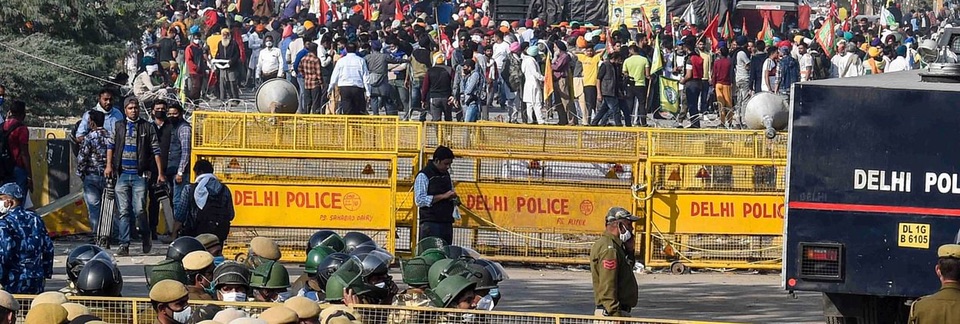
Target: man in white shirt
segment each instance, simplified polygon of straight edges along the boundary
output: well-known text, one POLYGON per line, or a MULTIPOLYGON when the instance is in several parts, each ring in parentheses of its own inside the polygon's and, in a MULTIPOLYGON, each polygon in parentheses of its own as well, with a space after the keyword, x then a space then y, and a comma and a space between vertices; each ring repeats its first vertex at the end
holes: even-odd
POLYGON ((255 76, 262 81, 266 81, 278 77, 283 77, 284 73, 280 68, 283 63, 281 52, 275 45, 272 36, 266 36, 264 39, 264 47, 260 51, 255 72, 255 76))
POLYGON ((796 46, 797 52, 800 56, 799 62, 800 78, 801 82, 810 80, 813 72, 813 57, 811 53, 808 53, 807 46, 805 43, 801 42, 796 46))
POLYGON ((330 84, 327 92, 331 94, 336 86, 339 91, 341 100, 341 105, 340 109, 343 114, 354 115, 362 115, 366 114, 367 101, 370 95, 370 88, 366 81, 369 74, 369 71, 365 60, 356 55, 358 45, 353 42, 349 42, 345 47, 347 54, 336 62, 331 78, 330 84))
POLYGON ((837 42, 836 49, 836 54, 831 59, 831 63, 832 67, 831 69, 830 78, 839 78, 839 72, 843 65, 841 65, 842 61, 842 56, 841 54, 845 51, 846 47, 846 40, 841 40, 837 42))
POLYGON ((836 55, 832 61, 834 66, 838 70, 837 74, 839 78, 856 77, 864 75, 864 70, 862 61, 857 54, 857 49, 855 44, 849 41, 846 45, 846 51, 841 55, 836 55))
POLYGON ((772 46, 767 48, 768 57, 764 62, 762 69, 762 73, 761 90, 764 92, 771 92, 778 93, 778 66, 777 62, 780 54, 778 49, 772 46))
POLYGON ((897 47, 896 52, 890 56, 895 56, 886 67, 885 73, 905 71, 910 69, 908 61, 905 56, 907 52, 907 48, 902 45, 897 47))

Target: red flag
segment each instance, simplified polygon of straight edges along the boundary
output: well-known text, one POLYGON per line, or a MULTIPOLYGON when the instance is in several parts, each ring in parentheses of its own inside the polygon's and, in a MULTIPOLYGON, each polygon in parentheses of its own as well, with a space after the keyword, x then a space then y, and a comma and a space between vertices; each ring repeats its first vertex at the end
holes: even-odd
POLYGON ((712 50, 716 51, 719 46, 719 41, 717 33, 717 30, 719 26, 719 15, 717 14, 709 23, 706 28, 702 37, 708 38, 711 42, 711 46, 712 50))
POLYGON ((831 1, 828 17, 837 18, 839 17, 839 14, 837 6, 835 2, 831 1))
POLYGON ((368 21, 371 19, 372 9, 369 3, 369 0, 364 0, 363 3, 363 11, 364 19, 368 21))
POLYGON ((319 20, 320 25, 325 25, 326 23, 326 18, 329 8, 327 3, 326 0, 319 0, 320 9, 320 13, 319 20))
POLYGON ((850 0, 851 4, 851 11, 850 16, 852 17, 856 17, 859 12, 858 0, 850 0))
POLYGON ((394 20, 403 22, 402 21, 404 20, 403 5, 401 1, 396 1, 396 7, 394 20))
POLYGON ((336 5, 336 3, 330 3, 331 19, 331 20, 335 21, 339 20, 339 14, 336 5))

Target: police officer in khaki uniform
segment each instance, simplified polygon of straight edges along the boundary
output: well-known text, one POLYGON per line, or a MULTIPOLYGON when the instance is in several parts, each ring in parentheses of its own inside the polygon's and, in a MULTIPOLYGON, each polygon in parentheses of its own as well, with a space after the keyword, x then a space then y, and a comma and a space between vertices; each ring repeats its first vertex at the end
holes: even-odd
POLYGON ((31 308, 25 319, 25 324, 64 324, 68 323, 67 317, 68 313, 60 304, 44 303, 31 308))
POLYGON ((295 296, 285 301, 284 306, 296 312, 300 324, 319 324, 319 315, 321 310, 317 302, 308 298, 300 296, 295 296))
POLYGON ((189 294, 183 283, 173 280, 165 279, 154 284, 150 291, 149 296, 153 310, 156 312, 157 316, 156 322, 162 324, 172 324, 181 323, 174 319, 175 313, 183 312, 187 308, 189 299, 189 294))
POLYGON ((293 310, 284 306, 276 306, 270 308, 266 310, 260 314, 259 319, 266 321, 267 324, 297 324, 299 320, 297 313, 293 310))
POLYGON ((942 285, 941 289, 936 293, 918 300, 912 306, 909 323, 921 324, 934 323, 960 323, 960 281, 960 248, 959 244, 948 244, 940 246, 938 252, 939 259, 935 269, 942 285))
POLYGON ((630 317, 630 310, 637 305, 638 297, 638 286, 633 271, 635 262, 633 232, 633 222, 640 220, 624 208, 618 207, 612 207, 606 215, 606 229, 603 235, 592 245, 590 257, 591 263, 591 271, 596 309, 595 316, 630 317))
POLYGON ((214 292, 213 276, 214 272, 213 255, 206 251, 193 251, 185 256, 182 263, 187 275, 187 288, 190 300, 215 300, 211 292, 214 292))
POLYGON ((9 293, 0 289, 0 324, 11 324, 15 322, 17 318, 20 307, 19 302, 9 293))

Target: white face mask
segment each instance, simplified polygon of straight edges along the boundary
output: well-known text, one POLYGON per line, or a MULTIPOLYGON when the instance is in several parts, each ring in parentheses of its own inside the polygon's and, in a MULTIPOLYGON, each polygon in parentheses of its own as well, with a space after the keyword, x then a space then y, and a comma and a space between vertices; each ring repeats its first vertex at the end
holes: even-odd
POLYGON ((273 42, 271 41, 267 41, 266 43, 265 41, 265 46, 269 48, 272 47, 273 47, 273 42))
POLYGON ((620 226, 619 228, 621 233, 619 234, 619 238, 620 238, 622 242, 626 242, 632 238, 632 232, 627 230, 625 226, 621 225, 620 226))
POLYGON ((2 200, 4 201, 0 201, 0 215, 4 215, 7 214, 12 207, 13 204, 8 202, 9 201, 2 200))
POLYGON ((184 311, 179 312, 175 312, 173 317, 177 322, 182 323, 189 323, 192 317, 192 310, 190 306, 187 307, 182 310, 184 311))
POLYGON ((225 293, 221 292, 222 298, 223 301, 228 302, 243 302, 247 301, 247 297, 245 293, 239 292, 229 292, 225 293))
POLYGON ((386 282, 379 282, 375 284, 376 287, 381 289, 385 289, 387 284, 386 282))
POLYGON ((484 310, 489 311, 493 310, 494 306, 495 306, 493 297, 489 294, 488 295, 481 298, 478 302, 476 306, 477 311, 478 310, 484 310))
POLYGON ((191 41, 195 44, 200 44, 200 39, 194 39, 191 41))

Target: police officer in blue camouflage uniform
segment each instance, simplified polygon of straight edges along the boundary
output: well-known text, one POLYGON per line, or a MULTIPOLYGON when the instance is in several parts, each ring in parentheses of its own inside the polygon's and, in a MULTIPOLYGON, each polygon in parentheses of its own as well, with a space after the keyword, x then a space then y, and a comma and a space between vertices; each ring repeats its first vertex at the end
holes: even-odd
POLYGON ((24 198, 24 192, 14 183, 8 183, 0 187, 0 252, 0 283, 5 291, 15 294, 38 294, 44 291, 45 279, 52 278, 54 249, 52 241, 49 236, 42 218, 34 212, 24 209, 21 204, 24 198))

